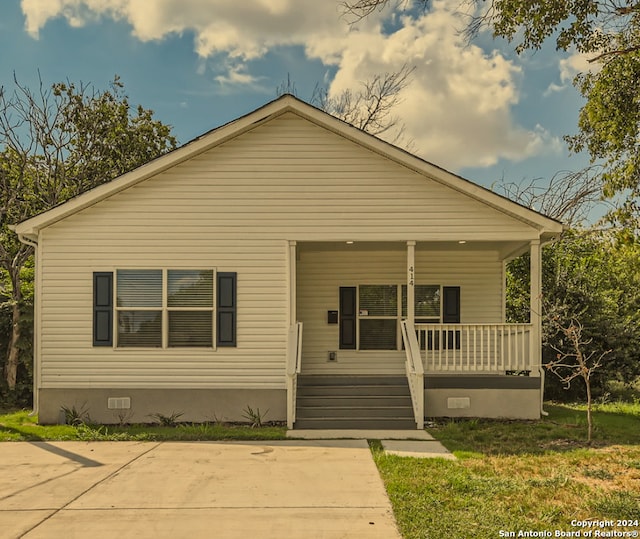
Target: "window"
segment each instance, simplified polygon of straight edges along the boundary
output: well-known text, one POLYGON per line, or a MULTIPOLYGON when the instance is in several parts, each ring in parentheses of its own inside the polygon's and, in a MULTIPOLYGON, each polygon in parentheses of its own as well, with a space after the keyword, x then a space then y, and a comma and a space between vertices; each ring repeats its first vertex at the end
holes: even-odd
POLYGON ((398 310, 397 293, 397 285, 360 285, 359 290, 359 306, 360 330, 359 349, 364 350, 397 350, 397 343, 398 310))
MULTIPOLYGON (((399 350, 402 345, 401 341, 399 321, 407 316, 407 285, 359 285, 358 290, 358 300, 359 350, 399 350), (398 299, 399 294, 401 299, 399 310, 398 299)), ((442 290, 440 285, 415 285, 415 317, 417 323, 439 323, 441 319, 442 290)))
POLYGON ((134 270, 117 270, 116 278, 117 347, 212 347, 214 330, 214 270, 176 270, 136 269, 134 270))

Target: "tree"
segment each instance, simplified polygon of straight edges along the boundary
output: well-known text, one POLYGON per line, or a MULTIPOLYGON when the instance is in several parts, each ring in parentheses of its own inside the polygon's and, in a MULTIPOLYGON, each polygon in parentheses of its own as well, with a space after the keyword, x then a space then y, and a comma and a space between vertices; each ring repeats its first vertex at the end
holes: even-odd
POLYGON ((13 91, 0 87, 0 267, 5 277, 0 284, 0 293, 11 307, 11 329, 9 333, 2 377, 10 391, 16 387, 20 351, 21 315, 23 310, 22 283, 23 270, 32 253, 32 248, 20 242, 9 226, 31 217, 99 184, 104 183, 176 147, 176 139, 170 134, 171 128, 153 118, 153 112, 140 106, 133 110, 120 80, 116 75, 109 90, 97 91, 91 85, 66 82, 45 86, 41 80, 36 92, 15 80, 13 91))
MULTIPOLYGON (((482 29, 490 29, 496 37, 502 37, 514 43, 517 53, 540 49, 547 40, 554 39, 557 50, 582 53, 589 59, 594 69, 575 77, 574 84, 587 101, 579 113, 578 134, 565 137, 571 150, 576 152, 587 150, 593 163, 601 163, 603 167, 601 178, 604 195, 609 198, 619 198, 617 210, 610 212, 610 219, 638 235, 640 208, 638 201, 640 194, 640 101, 637 97, 640 77, 640 3, 636 0, 461 0, 473 14, 464 33, 472 40, 482 29)), ((355 22, 389 5, 404 7, 415 5, 425 8, 429 0, 346 0, 343 4, 344 12, 355 22)))
POLYGON ((612 221, 637 227, 638 207, 637 198, 640 194, 640 101, 637 96, 640 73, 640 2, 629 0, 467 0, 481 9, 466 31, 471 37, 484 27, 490 27, 494 34, 512 41, 517 40, 516 51, 521 52, 530 49, 539 49, 547 39, 554 37, 557 50, 574 51, 587 55, 594 69, 577 76, 574 83, 586 101, 579 115, 578 134, 566 137, 570 148, 576 152, 587 150, 593 162, 603 162, 603 192, 606 197, 622 196, 621 206, 611 214, 612 221))
MULTIPOLYGON (((384 135, 391 143, 410 145, 404 138, 404 128, 399 119, 392 111, 401 101, 401 91, 410 84, 414 68, 404 63, 397 71, 376 75, 360 84, 360 88, 354 89, 347 89, 332 97, 328 89, 317 84, 309 101, 314 106, 364 131, 377 136, 384 135)), ((283 81, 276 91, 277 95, 281 95, 285 93, 297 94, 295 83, 288 77, 286 82, 283 81)))
POLYGON ((565 387, 569 388, 573 380, 581 377, 586 387, 587 405, 587 417, 588 429, 587 440, 590 444, 592 440, 592 399, 591 380, 594 373, 602 364, 603 358, 612 351, 610 350, 599 353, 594 350, 586 351, 585 348, 591 344, 592 340, 583 338, 583 327, 578 320, 573 319, 566 327, 557 320, 551 320, 552 324, 561 336, 560 347, 554 345, 553 349, 557 352, 556 358, 546 362, 546 368, 560 378, 565 387))
POLYGON ((577 172, 571 171, 564 171, 556 173, 548 183, 541 179, 534 179, 526 183, 520 183, 500 181, 493 184, 493 190, 522 205, 536 210, 571 227, 582 225, 588 219, 589 215, 595 204, 601 202, 601 189, 599 173, 601 166, 592 166, 577 172))

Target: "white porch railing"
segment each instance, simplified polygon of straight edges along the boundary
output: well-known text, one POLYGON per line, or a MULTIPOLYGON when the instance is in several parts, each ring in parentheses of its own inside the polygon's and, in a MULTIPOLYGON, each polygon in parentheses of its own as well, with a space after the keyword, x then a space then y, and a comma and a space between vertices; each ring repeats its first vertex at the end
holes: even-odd
POLYGON ((405 367, 410 390, 417 429, 422 430, 424 427, 424 370, 420 353, 420 347, 415 330, 407 320, 401 321, 402 335, 405 348, 406 358, 405 367))
POLYGON ((287 427, 292 430, 295 420, 297 384, 297 377, 301 370, 302 334, 303 326, 302 322, 297 322, 288 329, 287 351, 286 373, 287 391, 287 427))
POLYGON ((531 324, 416 324, 415 329, 418 334, 419 346, 424 358, 424 369, 426 373, 443 372, 466 372, 505 373, 505 371, 524 371, 532 369, 530 354, 531 324))

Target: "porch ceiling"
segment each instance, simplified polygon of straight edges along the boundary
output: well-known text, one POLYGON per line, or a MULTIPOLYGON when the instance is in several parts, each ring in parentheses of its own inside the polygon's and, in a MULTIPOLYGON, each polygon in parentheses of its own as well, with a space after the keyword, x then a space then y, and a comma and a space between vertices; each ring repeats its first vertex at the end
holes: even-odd
MULTIPOLYGON (((496 252, 499 259, 509 259, 528 251, 529 247, 529 241, 467 241, 461 244, 460 241, 417 241, 416 246, 416 251, 450 251, 454 252, 475 251, 489 251, 496 252)), ((344 241, 326 242, 297 242, 297 252, 340 251, 351 251, 362 252, 383 250, 388 251, 400 251, 405 252, 407 248, 406 242, 383 242, 355 241, 348 243, 344 241)))

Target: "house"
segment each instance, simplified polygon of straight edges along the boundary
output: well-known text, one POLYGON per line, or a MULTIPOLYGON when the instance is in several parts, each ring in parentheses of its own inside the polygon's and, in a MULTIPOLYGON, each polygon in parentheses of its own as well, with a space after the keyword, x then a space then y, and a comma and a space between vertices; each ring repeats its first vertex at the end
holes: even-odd
POLYGON ((250 406, 269 420, 286 420, 290 427, 357 426, 422 427, 424 416, 539 418, 542 400, 540 297, 541 246, 562 232, 562 225, 359 130, 287 94, 145 165, 14 227, 21 240, 36 247, 35 402, 41 423, 59 422, 62 407, 84 407, 95 422, 149 421, 149 414, 183 413, 187 421, 242 420, 250 406), (528 324, 505 324, 505 262, 525 252, 531 254, 531 316, 528 324))

